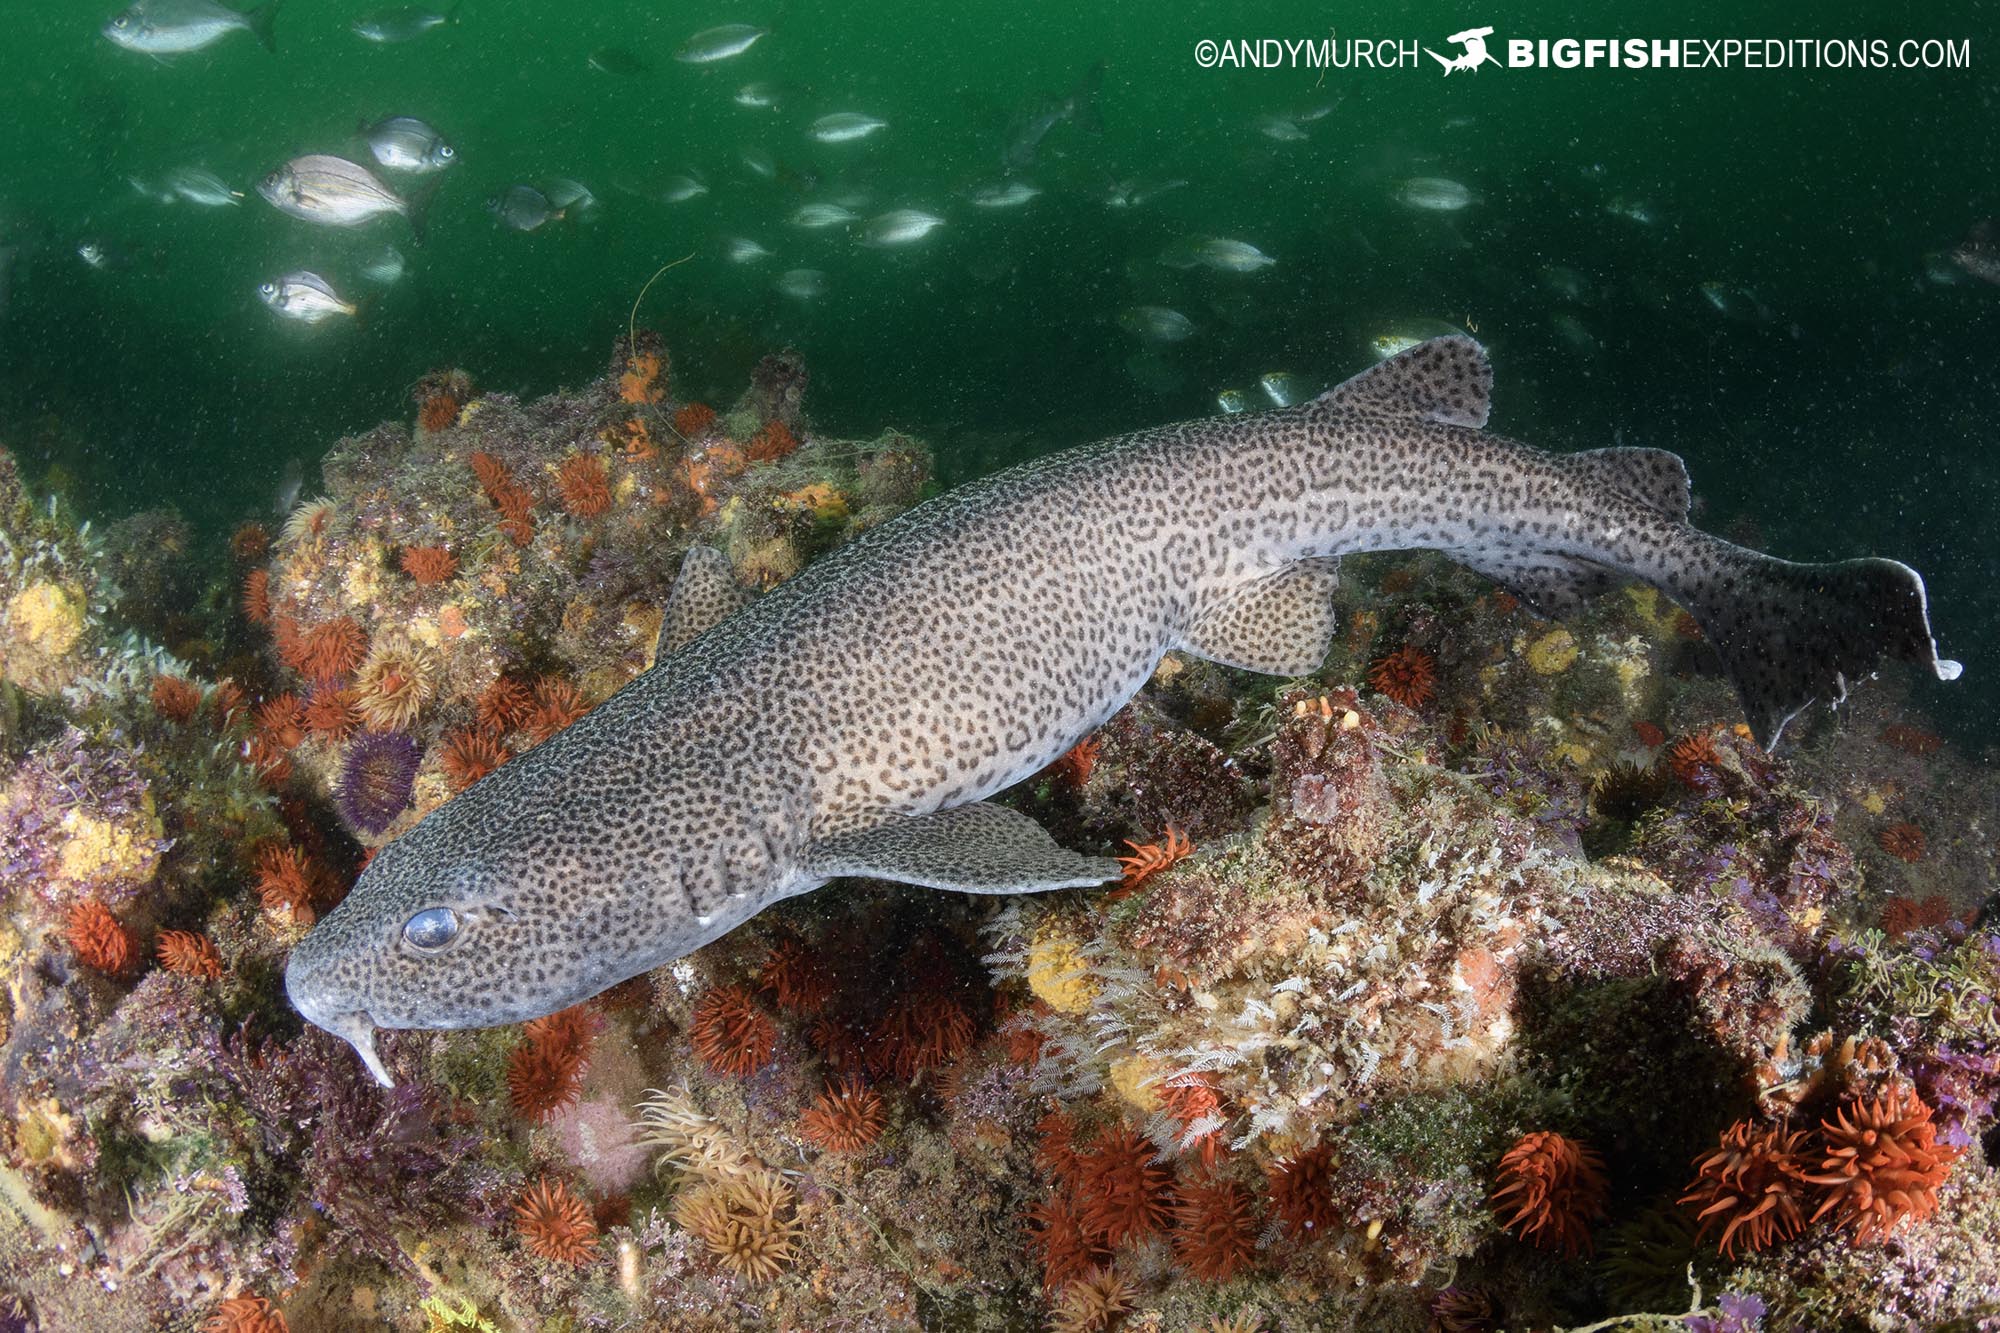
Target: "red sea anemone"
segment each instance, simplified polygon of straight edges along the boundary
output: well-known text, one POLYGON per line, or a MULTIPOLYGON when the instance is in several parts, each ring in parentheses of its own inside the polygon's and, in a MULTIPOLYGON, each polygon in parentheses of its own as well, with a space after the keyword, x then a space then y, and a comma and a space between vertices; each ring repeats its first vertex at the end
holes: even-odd
POLYGON ((908 1081, 924 1070, 937 1069, 960 1057, 972 1044, 976 1030, 975 1021, 964 1005, 947 995, 905 993, 892 1003, 873 1032, 867 1060, 874 1072, 908 1081))
POLYGON ((1405 645, 1374 664, 1368 674, 1368 682, 1375 690, 1407 708, 1418 709, 1431 700, 1435 693, 1435 661, 1430 655, 1412 645, 1405 645))
POLYGON ((1079 1202, 1068 1191, 1060 1191, 1048 1200, 1035 1206, 1029 1213, 1030 1245, 1038 1251, 1043 1265, 1045 1287, 1052 1291, 1083 1275, 1111 1257, 1111 1249, 1085 1227, 1079 1202))
POLYGON ((207 937, 193 932, 169 930, 161 933, 156 944, 156 953, 161 965, 170 971, 198 979, 213 980, 221 978, 222 968, 220 957, 214 945, 207 937))
POLYGON ((322 684, 329 683, 353 673, 362 662, 368 645, 367 634, 352 617, 341 616, 318 624, 298 635, 294 665, 311 681, 322 684))
POLYGON ((246 573, 241 594, 241 608, 246 620, 253 624, 263 624, 269 621, 271 611, 268 570, 256 568, 246 573))
POLYGON ((454 790, 465 790, 508 760, 510 755, 504 741, 492 731, 477 727, 455 729, 444 737, 440 763, 454 790))
POLYGON ((1604 1217, 1608 1186, 1601 1157, 1585 1145, 1554 1132, 1542 1131, 1525 1134, 1501 1160, 1492 1201, 1504 1228, 1519 1229, 1521 1237, 1545 1248, 1557 1248, 1572 1256, 1592 1248, 1588 1224, 1604 1217))
POLYGON ((518 1115, 543 1123, 576 1100, 600 1020, 584 1006, 573 1007, 524 1024, 523 1039, 510 1055, 507 1076, 510 1098, 518 1115))
POLYGON ((488 497, 502 516, 501 530, 518 546, 526 546, 533 537, 532 495, 516 481, 510 469, 493 455, 475 450, 468 460, 488 497))
POLYGON ((1704 775, 1719 762, 1719 755, 1713 735, 1702 733, 1689 735, 1675 742, 1668 753, 1667 760, 1670 769, 1683 784, 1689 787, 1699 787, 1704 775))
POLYGON ((1295 1239, 1326 1234, 1337 1222, 1331 1198, 1332 1150, 1330 1145, 1322 1144, 1296 1156, 1278 1162, 1269 1173, 1271 1209, 1283 1224, 1287 1236, 1295 1239))
POLYGON ((257 881, 256 888, 263 906, 269 911, 286 913, 296 925, 310 925, 316 917, 316 905, 331 896, 326 872, 299 848, 269 845, 260 849, 256 857, 257 881))
POLYGON ((1229 1179, 1212 1178, 1180 1186, 1173 1210, 1172 1245, 1176 1260, 1195 1277, 1211 1281, 1225 1281, 1250 1264, 1254 1258, 1257 1230, 1251 1195, 1243 1186, 1229 1179))
POLYGON ((224 1300, 201 1326, 202 1333, 289 1333, 289 1326, 283 1314, 269 1300, 255 1295, 243 1294, 224 1300))
POLYGON ((154 677, 152 689, 152 702, 155 710, 163 719, 182 724, 190 721, 198 709, 201 698, 200 689, 182 678, 165 674, 154 677))
POLYGON ((770 993, 780 1008, 797 1014, 816 1014, 822 1011, 832 995, 833 986, 813 957, 797 939, 788 936, 779 939, 771 946, 758 977, 761 986, 770 993))
POLYGON ((1079 1155, 1077 1192, 1086 1229, 1112 1246, 1161 1233, 1170 1220, 1172 1174, 1149 1139, 1121 1124, 1103 1129, 1091 1149, 1079 1155))
POLYGON ((426 586, 438 584, 452 577, 457 571, 457 560, 446 547, 439 546, 406 547, 399 558, 401 567, 417 584, 426 586))
POLYGON ((714 409, 703 403, 691 402, 676 411, 672 420, 673 430, 685 440, 694 440, 706 433, 715 421, 717 415, 714 409))
POLYGON ((1906 1083, 1896 1083, 1872 1099, 1854 1101, 1820 1126, 1825 1150, 1817 1173, 1804 1175, 1803 1179, 1822 1188, 1825 1197, 1810 1221, 1830 1213, 1860 1241, 1883 1238, 1907 1220, 1927 1218, 1937 1210, 1937 1191, 1965 1149, 1937 1143, 1932 1108, 1906 1083))
POLYGON ((1760 1126, 1748 1120, 1738 1122, 1725 1131, 1717 1149, 1695 1160, 1697 1176, 1678 1202, 1695 1207, 1702 1235, 1721 1227, 1717 1253, 1733 1257, 1733 1247, 1739 1239, 1749 1251, 1759 1251, 1797 1234, 1805 1224, 1800 1206, 1805 1194, 1803 1132, 1786 1130, 1782 1125, 1760 1126))
POLYGON ((558 677, 547 677, 538 682, 534 690, 534 705, 523 725, 537 743, 568 727, 589 711, 590 705, 578 685, 558 677))
POLYGON ((730 985, 709 989, 694 1006, 689 1036, 695 1051, 712 1070, 745 1078, 773 1059, 777 1030, 771 1019, 758 1008, 750 992, 742 986, 730 985))
POLYGON ((745 452, 746 459, 753 463, 778 461, 798 449, 799 441, 782 420, 772 419, 749 442, 745 452))
POLYGON ((138 956, 137 942, 131 931, 120 922, 104 904, 94 899, 84 899, 69 910, 66 935, 78 960, 97 971, 114 976, 122 975, 131 970, 138 956))
POLYGON ((1921 829, 1913 823, 1901 822, 1884 827, 1877 835, 1878 845, 1888 854, 1904 861, 1914 863, 1924 860, 1927 849, 1925 837, 1921 829))
POLYGON ((421 755, 415 741, 402 732, 366 732, 353 741, 344 755, 334 795, 337 809, 349 826, 369 836, 381 835, 409 805, 421 755))
POLYGON ((864 1086, 856 1076, 849 1075, 828 1087, 810 1108, 801 1114, 801 1131, 807 1139, 834 1153, 855 1153, 867 1148, 879 1137, 886 1120, 881 1094, 864 1086))
POLYGON ((601 457, 589 454, 575 454, 566 459, 557 470, 557 483, 564 507, 577 518, 594 518, 609 509, 612 501, 605 462, 601 457))
POLYGON ((336 741, 344 739, 360 725, 360 714, 355 702, 357 694, 353 690, 321 686, 313 691, 304 709, 303 722, 306 731, 312 735, 336 741))
POLYGON ((483 691, 476 702, 475 714, 480 726, 498 733, 505 733, 525 727, 535 708, 534 697, 528 686, 513 677, 499 676, 483 691))
POLYGON ((515 1208, 516 1227, 523 1241, 534 1253, 556 1262, 580 1265, 593 1258, 597 1250, 597 1228, 590 1211, 565 1183, 545 1177, 526 1192, 515 1208))

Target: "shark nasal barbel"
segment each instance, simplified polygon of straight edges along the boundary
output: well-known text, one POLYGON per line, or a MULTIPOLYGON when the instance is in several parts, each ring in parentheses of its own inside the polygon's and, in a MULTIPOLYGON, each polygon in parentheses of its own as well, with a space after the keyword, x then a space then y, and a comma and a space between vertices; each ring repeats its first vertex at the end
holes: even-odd
POLYGON ((1065 850, 1027 816, 986 799, 1054 761, 1126 703, 1170 649, 1277 676, 1314 672, 1330 650, 1340 555, 1380 549, 1432 548, 1502 584, 1543 616, 1561 618, 1625 580, 1652 584, 1688 610, 1720 657, 1758 742, 1773 746, 1791 718, 1815 700, 1837 701, 1884 658, 1904 658, 1949 681, 1960 668, 1936 655, 1921 577, 1890 559, 1796 565, 1732 545, 1688 525, 1689 480, 1678 456, 1629 447, 1556 455, 1485 432, 1492 375, 1484 349, 1464 336, 1424 342, 1293 408, 1162 427, 1045 457, 944 494, 858 537, 756 601, 746 603, 720 553, 689 550, 667 604, 656 665, 565 731, 501 767, 380 850, 351 893, 292 952, 287 990, 304 1017, 351 1042, 384 1084, 374 1029, 483 1027, 547 1015, 702 946, 779 900, 851 874, 966 892, 1012 894, 1093 885, 1119 877, 1118 862, 1065 850))

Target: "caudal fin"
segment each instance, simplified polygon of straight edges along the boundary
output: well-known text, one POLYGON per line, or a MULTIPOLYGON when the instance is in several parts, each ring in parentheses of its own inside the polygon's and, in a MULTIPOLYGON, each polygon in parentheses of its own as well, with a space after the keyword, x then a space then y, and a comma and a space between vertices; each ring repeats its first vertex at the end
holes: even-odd
POLYGON ((252 32, 268 51, 276 53, 274 23, 280 0, 269 1, 245 12, 243 16, 252 32))
POLYGON ((1877 557, 1824 564, 1794 564, 1708 538, 1701 556, 1666 589, 1690 610, 1723 661, 1757 741, 1768 750, 1776 744, 1790 720, 1814 701, 1842 702, 1850 682, 1864 678, 1888 657, 1911 661, 1946 681, 1959 677, 1960 663, 1939 658, 1929 625, 1925 586, 1918 572, 1898 562, 1877 557))

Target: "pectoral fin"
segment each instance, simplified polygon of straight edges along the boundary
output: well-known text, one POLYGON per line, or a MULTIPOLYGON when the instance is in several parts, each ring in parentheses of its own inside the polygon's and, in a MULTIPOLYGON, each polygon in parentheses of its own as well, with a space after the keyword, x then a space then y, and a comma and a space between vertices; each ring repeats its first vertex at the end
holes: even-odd
POLYGON ((1203 608, 1179 645, 1195 655, 1219 663, 1278 676, 1299 676, 1318 670, 1328 655, 1335 629, 1334 595, 1338 587, 1338 559, 1330 558, 1304 560, 1234 590, 1203 608))
POLYGON ((884 824, 815 844, 806 855, 807 870, 821 877, 861 876, 973 893, 1025 893, 1094 885, 1121 877, 1122 868, 1116 859, 1086 857, 1061 847, 1034 821, 1012 809, 985 802, 977 802, 917 817, 894 817, 884 824))
POLYGON ((667 601, 655 651, 655 661, 682 648, 699 635, 742 608, 750 598, 736 581, 727 557, 713 547, 698 545, 689 547, 667 601))

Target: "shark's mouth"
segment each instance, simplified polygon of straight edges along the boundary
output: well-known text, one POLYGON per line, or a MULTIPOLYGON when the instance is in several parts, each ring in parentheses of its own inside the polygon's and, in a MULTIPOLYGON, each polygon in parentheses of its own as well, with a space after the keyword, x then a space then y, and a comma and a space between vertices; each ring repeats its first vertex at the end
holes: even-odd
POLYGON ((392 1088, 396 1085, 377 1054, 374 1037, 377 1026, 366 1012, 358 1010, 315 1021, 326 1030, 350 1044, 379 1085, 385 1088, 392 1088))

